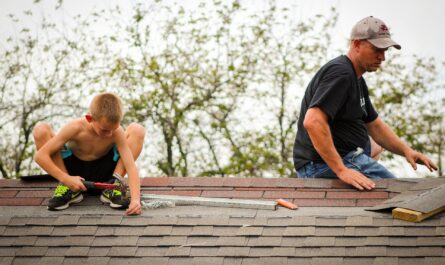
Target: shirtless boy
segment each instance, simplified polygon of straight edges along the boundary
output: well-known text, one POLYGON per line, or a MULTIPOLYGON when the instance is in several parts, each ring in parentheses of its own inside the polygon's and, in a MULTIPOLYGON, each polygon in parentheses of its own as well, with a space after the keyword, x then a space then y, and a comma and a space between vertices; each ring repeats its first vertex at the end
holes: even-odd
POLYGON ((141 213, 140 192, 140 180, 135 161, 141 152, 145 134, 145 129, 140 125, 132 122, 125 131, 120 125, 123 117, 123 109, 121 101, 117 96, 111 93, 102 93, 94 97, 90 105, 89 112, 84 118, 76 119, 63 126, 59 133, 55 134, 51 127, 46 123, 40 123, 34 128, 33 133, 37 149, 35 160, 41 168, 60 182, 48 204, 48 210, 62 210, 68 208, 70 204, 79 202, 83 200, 82 191, 87 191, 82 181, 107 182, 113 182, 113 176, 123 176, 128 173, 130 192, 131 197, 129 205, 119 190, 106 190, 102 192, 101 201, 109 204, 113 208, 128 208, 126 214, 133 215, 141 213))

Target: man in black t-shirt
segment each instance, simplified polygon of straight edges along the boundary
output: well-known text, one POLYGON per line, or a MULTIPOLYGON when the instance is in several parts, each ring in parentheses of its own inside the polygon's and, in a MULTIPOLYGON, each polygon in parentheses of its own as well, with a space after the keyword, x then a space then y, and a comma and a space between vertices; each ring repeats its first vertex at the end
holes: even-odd
POLYGON ((367 72, 373 72, 377 70, 385 59, 385 52, 390 46, 401 50, 401 46, 392 40, 388 29, 382 20, 372 17, 367 17, 358 22, 352 30, 350 48, 347 54, 338 57, 330 61, 319 70, 309 84, 302 102, 297 134, 294 146, 294 164, 298 177, 308 177, 337 178, 359 189, 372 189, 376 186, 370 178, 394 178, 393 174, 370 157, 370 140, 369 135, 382 147, 396 154, 405 156, 408 162, 416 169, 416 163, 424 164, 430 170, 437 170, 437 166, 426 156, 413 150, 407 145, 380 119, 369 98, 367 85, 362 75, 367 72))

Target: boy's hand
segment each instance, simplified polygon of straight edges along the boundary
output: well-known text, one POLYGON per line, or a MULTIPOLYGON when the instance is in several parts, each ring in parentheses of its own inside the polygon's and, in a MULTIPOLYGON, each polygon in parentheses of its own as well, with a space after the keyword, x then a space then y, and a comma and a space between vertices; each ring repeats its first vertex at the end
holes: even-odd
POLYGON ((140 215, 141 213, 141 205, 140 200, 131 200, 130 204, 127 210, 126 209, 126 214, 129 215, 140 215))
POLYGON ((82 190, 82 191, 86 191, 87 190, 83 183, 84 179, 82 177, 78 176, 71 176, 67 178, 62 182, 70 189, 70 190, 76 192, 82 190))

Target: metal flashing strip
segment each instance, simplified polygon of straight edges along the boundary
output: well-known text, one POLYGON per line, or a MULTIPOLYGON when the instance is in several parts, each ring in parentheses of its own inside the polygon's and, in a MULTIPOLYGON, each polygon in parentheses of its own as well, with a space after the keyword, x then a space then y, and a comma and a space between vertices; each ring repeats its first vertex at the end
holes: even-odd
POLYGON ((270 201, 251 200, 237 199, 216 198, 202 197, 182 196, 166 195, 144 194, 141 196, 141 200, 147 202, 156 200, 161 201, 168 201, 175 202, 175 205, 193 205, 208 206, 219 207, 242 208, 257 209, 272 210, 276 210, 277 204, 276 202, 270 201))

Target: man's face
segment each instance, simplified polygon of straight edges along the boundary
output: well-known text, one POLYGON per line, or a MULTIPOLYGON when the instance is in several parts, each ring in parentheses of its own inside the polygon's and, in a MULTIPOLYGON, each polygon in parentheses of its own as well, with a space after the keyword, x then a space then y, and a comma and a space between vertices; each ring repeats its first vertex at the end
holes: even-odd
POLYGON ((360 62, 360 66, 364 71, 365 72, 373 72, 377 70, 385 59, 385 53, 387 50, 387 48, 384 49, 378 48, 371 44, 369 41, 365 40, 361 40, 360 43, 360 56, 359 54, 360 62))
POLYGON ((114 132, 119 128, 120 124, 118 123, 112 123, 108 122, 105 118, 102 118, 98 121, 97 121, 93 119, 91 122, 93 128, 97 135, 104 138, 108 138, 112 137, 114 132))

